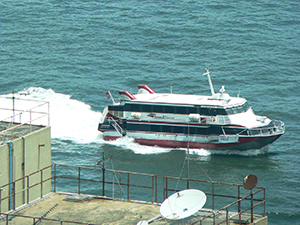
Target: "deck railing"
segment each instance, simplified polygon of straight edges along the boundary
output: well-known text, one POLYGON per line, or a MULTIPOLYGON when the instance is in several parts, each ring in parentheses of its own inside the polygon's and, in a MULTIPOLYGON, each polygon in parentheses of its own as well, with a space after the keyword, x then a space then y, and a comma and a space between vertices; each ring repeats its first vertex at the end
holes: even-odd
POLYGON ((111 124, 120 135, 120 136, 124 136, 125 134, 125 132, 119 124, 111 117, 108 119, 109 124, 111 124))
POLYGON ((283 122, 278 120, 273 120, 271 124, 270 122, 270 126, 266 127, 249 129, 246 129, 240 132, 239 135, 244 136, 242 135, 251 136, 255 136, 270 135, 270 136, 274 135, 283 134, 285 131, 285 127, 283 122))

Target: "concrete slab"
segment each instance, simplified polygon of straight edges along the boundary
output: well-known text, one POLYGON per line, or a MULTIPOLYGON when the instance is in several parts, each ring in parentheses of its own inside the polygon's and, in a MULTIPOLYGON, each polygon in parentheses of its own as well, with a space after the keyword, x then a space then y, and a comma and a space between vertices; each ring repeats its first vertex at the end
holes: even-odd
POLYGON ((46 126, 39 125, 35 125, 25 124, 21 125, 18 123, 11 123, 3 121, 0 121, 0 133, 1 131, 0 138, 0 144, 4 144, 9 140, 11 140, 19 138, 37 130, 44 128, 46 126), (14 127, 13 130, 7 131, 9 132, 3 132, 6 130, 13 127, 14 127))
MULTIPOLYGON (((137 224, 141 219, 148 220, 159 215, 159 206, 150 204, 128 202, 97 198, 89 197, 81 197, 62 194, 57 194, 53 193, 40 201, 15 213, 15 215, 23 216, 27 216, 39 218, 44 216, 44 218, 65 221, 70 221, 93 224, 137 224)), ((9 224, 33 224, 32 219, 17 217, 13 217, 9 224)), ((54 221, 48 221, 44 220, 39 224, 55 224, 54 221)), ((5 223, 0 221, 1 225, 5 223)), ((70 223, 62 223, 66 225, 70 223)))
MULTIPOLYGON (((155 204, 138 202, 129 202, 125 201, 108 199, 95 196, 69 194, 65 193, 51 193, 44 198, 27 205, 22 206, 15 212, 9 216, 10 220, 8 224, 13 225, 41 224, 46 225, 51 224, 98 224, 131 225, 136 224, 140 221, 143 220, 147 221, 153 225, 172 224, 191 224, 206 216, 211 215, 212 210, 208 209, 202 209, 195 215, 186 219, 178 221, 172 221, 161 218, 159 208, 160 210, 160 205, 155 204), (45 220, 40 220, 40 218, 45 218, 45 220)), ((226 212, 215 212, 215 218, 208 218, 201 223, 204 225, 213 224, 214 219, 217 224, 226 218, 226 212)), ((251 224, 267 225, 267 217, 255 216, 255 221, 251 224)), ((229 224, 239 224, 235 214, 230 212, 229 216, 233 217, 229 224)), ((249 224, 250 215, 246 214, 242 216, 243 221, 242 224, 249 224)), ((6 224, 4 217, 0 222, 0 225, 6 224)))

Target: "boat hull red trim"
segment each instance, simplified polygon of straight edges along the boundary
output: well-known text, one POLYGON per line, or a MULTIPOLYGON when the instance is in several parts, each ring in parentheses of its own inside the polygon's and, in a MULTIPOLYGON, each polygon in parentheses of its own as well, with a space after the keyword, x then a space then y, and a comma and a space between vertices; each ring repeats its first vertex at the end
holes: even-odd
POLYGON ((107 141, 111 141, 116 140, 122 137, 118 136, 103 136, 103 140, 107 141))
MULTIPOLYGON (((145 139, 139 138, 135 138, 135 142, 143 145, 152 146, 156 146, 172 148, 186 148, 188 147, 198 149, 204 148, 202 149, 221 150, 237 150, 244 151, 252 149, 260 149, 272 143, 282 135, 275 135, 277 136, 259 137, 240 137, 239 142, 235 143, 211 143, 195 142, 177 141, 165 140, 145 139)), ((121 136, 105 136, 104 134, 103 139, 109 141, 118 139, 121 136)))

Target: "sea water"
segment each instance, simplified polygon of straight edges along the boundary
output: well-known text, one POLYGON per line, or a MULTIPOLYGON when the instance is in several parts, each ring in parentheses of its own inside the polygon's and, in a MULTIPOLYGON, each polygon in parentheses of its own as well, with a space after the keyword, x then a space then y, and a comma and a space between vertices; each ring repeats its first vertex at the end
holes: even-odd
MULTIPOLYGON (((112 101, 106 98, 105 93, 110 90, 114 98, 118 101, 118 90, 127 90, 136 94, 138 84, 148 84, 155 92, 170 92, 171 84, 173 93, 210 94, 207 78, 202 75, 207 64, 210 68, 212 80, 216 93, 224 84, 226 92, 233 96, 239 95, 246 98, 256 114, 284 121, 286 126, 286 134, 270 145, 268 150, 254 150, 240 153, 229 151, 221 152, 202 149, 191 149, 190 173, 194 178, 240 183, 247 174, 255 174, 258 178, 258 185, 267 188, 267 214, 269 218, 269 224, 300 224, 300 174, 299 170, 300 152, 299 136, 300 132, 299 92, 300 80, 300 1, 287 1, 133 1, 129 0, 117 1, 59 1, 55 0, 39 1, 5 1, 0 2, 0 97, 11 96, 15 91, 15 96, 50 102, 50 119, 52 142, 52 162, 57 163, 94 166, 101 160, 103 150, 107 157, 119 153, 105 166, 117 169, 152 173, 160 175, 186 176, 186 172, 181 173, 186 157, 186 150, 144 146, 134 143, 132 139, 126 137, 112 142, 104 142, 97 128, 104 107, 112 101)), ((5 100, 1 100, 1 106, 12 105, 5 100)), ((19 105, 23 108, 29 105, 19 105)))

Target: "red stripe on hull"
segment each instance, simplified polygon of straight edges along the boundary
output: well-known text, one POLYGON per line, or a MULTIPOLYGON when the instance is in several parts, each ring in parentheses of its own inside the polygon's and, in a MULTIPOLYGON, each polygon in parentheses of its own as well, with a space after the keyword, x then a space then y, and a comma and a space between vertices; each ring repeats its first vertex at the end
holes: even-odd
MULTIPOLYGON (((206 149, 227 150, 240 150, 259 149, 273 142, 282 135, 277 135, 279 136, 265 137, 241 137, 239 138, 239 142, 235 143, 213 143, 193 142, 189 142, 165 140, 146 139, 138 138, 135 139, 135 142, 140 144, 143 145, 154 146, 158 146, 172 148, 187 148, 189 144, 189 148, 194 148, 198 149, 202 148, 206 149)), ((104 134, 103 139, 107 141, 111 140, 115 140, 121 137, 119 136, 105 136, 104 134)))
MULTIPOLYGON (((166 147, 173 148, 187 148, 188 144, 188 142, 171 141, 165 140, 157 140, 139 139, 135 139, 135 143, 136 142, 143 145, 156 146, 166 147)), ((214 148, 212 147, 214 146, 209 143, 202 143, 190 142, 189 145, 190 148, 200 148, 209 149, 214 148)))
POLYGON ((136 142, 143 145, 148 145, 153 146, 155 145, 163 147, 178 148, 187 148, 189 144, 189 148, 194 148, 198 149, 202 148, 205 149, 226 150, 239 150, 243 151, 253 149, 259 149, 275 141, 280 135, 279 136, 269 137, 256 137, 246 138, 240 137, 239 142, 235 143, 214 143, 192 142, 181 142, 177 141, 161 140, 138 139, 135 139, 135 143, 136 142))
POLYGON ((103 136, 103 140, 108 141, 116 140, 122 137, 118 136, 103 136))

